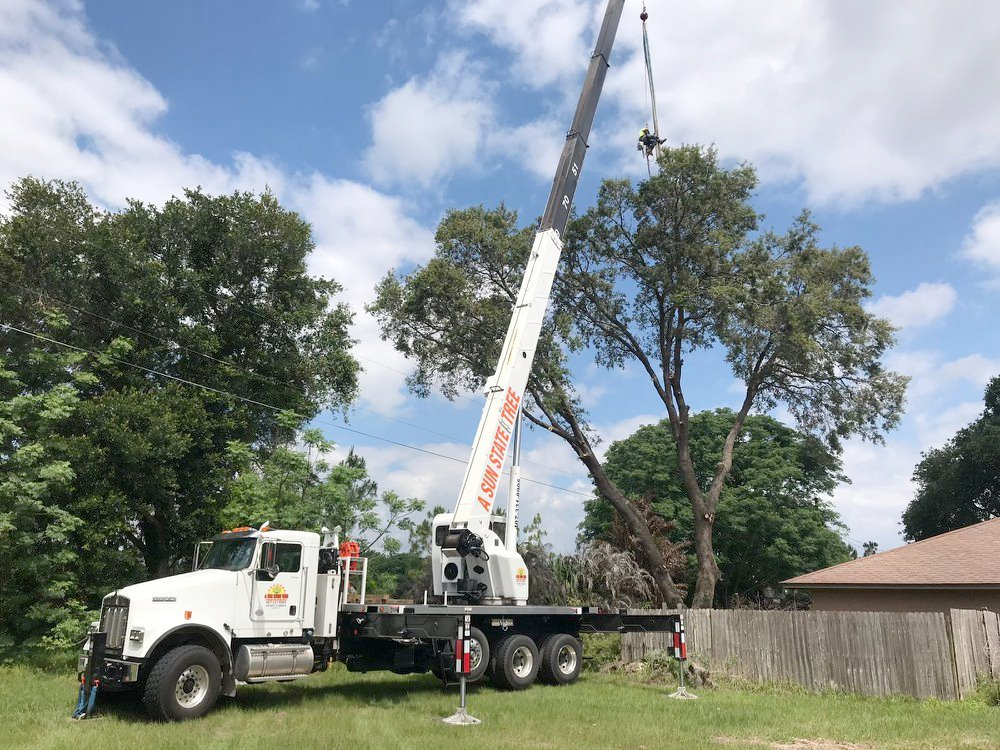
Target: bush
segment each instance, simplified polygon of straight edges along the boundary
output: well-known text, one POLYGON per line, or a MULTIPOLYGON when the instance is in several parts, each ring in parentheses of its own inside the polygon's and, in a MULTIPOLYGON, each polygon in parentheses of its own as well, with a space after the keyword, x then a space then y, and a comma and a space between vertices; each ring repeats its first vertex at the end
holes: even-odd
POLYGON ((1000 680, 993 678, 985 678, 980 680, 977 689, 977 697, 989 706, 1000 706, 1000 680))
POLYGON ((643 661, 643 677, 651 681, 672 683, 680 681, 680 669, 679 662, 670 654, 663 650, 657 649, 648 653, 643 661))
POLYGON ((605 633, 601 634, 582 634, 581 639, 584 646, 584 661, 584 670, 597 672, 612 664, 619 662, 620 658, 620 635, 605 633))

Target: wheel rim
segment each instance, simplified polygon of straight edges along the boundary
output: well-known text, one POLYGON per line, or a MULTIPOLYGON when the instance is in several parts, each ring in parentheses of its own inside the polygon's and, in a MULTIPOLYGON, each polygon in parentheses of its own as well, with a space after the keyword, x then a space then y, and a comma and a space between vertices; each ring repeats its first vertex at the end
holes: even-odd
POLYGON ((520 646, 513 651, 511 664, 514 674, 521 678, 528 676, 532 672, 534 658, 530 649, 526 646, 520 646))
POLYGON ((575 649, 571 645, 567 644, 559 649, 557 656, 557 663, 559 671, 565 675, 571 674, 576 670, 578 657, 575 649))
POLYGON ((200 665, 192 665, 183 671, 179 676, 175 685, 175 696, 179 705, 185 708, 191 708, 200 704, 208 694, 210 681, 207 669, 200 665))
POLYGON ((470 671, 475 672, 479 667, 482 662, 483 652, 482 645, 478 639, 472 638, 469 646, 470 664, 470 671))

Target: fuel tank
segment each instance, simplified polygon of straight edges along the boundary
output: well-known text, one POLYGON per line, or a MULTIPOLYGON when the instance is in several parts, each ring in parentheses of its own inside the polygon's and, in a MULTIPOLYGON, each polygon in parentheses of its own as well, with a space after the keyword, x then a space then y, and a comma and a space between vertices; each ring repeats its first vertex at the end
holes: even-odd
POLYGON ((242 646, 237 650, 234 668, 234 677, 240 681, 246 681, 303 676, 312 673, 314 662, 314 653, 311 646, 300 644, 256 644, 242 646))

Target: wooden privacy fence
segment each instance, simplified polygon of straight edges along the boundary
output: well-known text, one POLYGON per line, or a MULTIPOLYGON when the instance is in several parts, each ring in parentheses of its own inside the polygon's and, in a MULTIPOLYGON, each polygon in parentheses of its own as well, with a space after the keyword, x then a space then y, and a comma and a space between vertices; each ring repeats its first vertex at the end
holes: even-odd
MULTIPOLYGON (((835 689, 875 696, 906 695, 921 698, 956 699, 974 692, 979 676, 1000 677, 1000 617, 989 611, 951 610, 950 616, 944 613, 713 610, 685 610, 686 641, 692 657, 719 671, 757 681, 792 681, 816 690, 835 689)), ((638 661, 651 651, 669 649, 670 634, 623 634, 620 653, 625 661, 638 661)))

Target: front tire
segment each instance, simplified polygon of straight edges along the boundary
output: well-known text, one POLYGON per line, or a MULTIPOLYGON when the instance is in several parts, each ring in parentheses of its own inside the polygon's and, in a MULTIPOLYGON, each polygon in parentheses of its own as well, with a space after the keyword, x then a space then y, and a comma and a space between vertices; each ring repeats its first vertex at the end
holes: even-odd
POLYGON ((515 690, 521 690, 530 686, 536 679, 540 662, 538 649, 533 640, 524 634, 513 634, 504 638, 497 646, 492 675, 493 681, 498 687, 515 690))
POLYGON ((185 645, 170 650, 159 659, 153 667, 147 679, 143 696, 143 702, 148 713, 154 720, 179 721, 200 717, 213 707, 219 695, 221 686, 221 664, 213 652, 201 646, 185 645))

